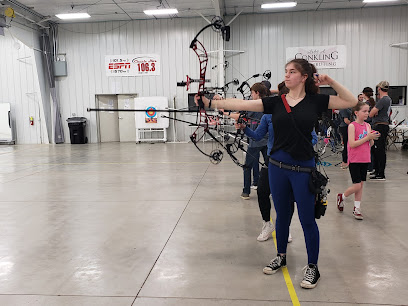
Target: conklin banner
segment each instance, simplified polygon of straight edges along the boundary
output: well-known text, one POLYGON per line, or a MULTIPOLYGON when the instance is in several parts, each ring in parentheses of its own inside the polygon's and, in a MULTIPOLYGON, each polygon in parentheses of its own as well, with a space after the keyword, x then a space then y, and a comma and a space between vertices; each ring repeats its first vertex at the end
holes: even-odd
POLYGON ((346 68, 346 45, 334 45, 332 46, 318 46, 296 47, 290 47, 286 49, 286 60, 289 61, 293 59, 305 59, 316 66, 316 68, 346 68))
POLYGON ((160 75, 160 55, 154 54, 130 54, 126 55, 105 55, 105 68, 107 76, 149 76, 160 75))

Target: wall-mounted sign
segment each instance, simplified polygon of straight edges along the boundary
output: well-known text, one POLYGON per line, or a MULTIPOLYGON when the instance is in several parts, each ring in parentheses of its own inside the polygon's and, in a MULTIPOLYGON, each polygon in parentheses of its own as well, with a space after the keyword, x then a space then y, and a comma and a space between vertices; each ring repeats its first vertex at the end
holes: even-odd
POLYGON ((145 76, 160 75, 160 55, 154 54, 135 54, 131 55, 105 55, 105 68, 107 76, 145 76))
POLYGON ((346 45, 334 45, 332 46, 322 46, 292 47, 286 49, 286 58, 287 62, 293 59, 305 59, 316 66, 317 69, 322 68, 346 68, 346 45))

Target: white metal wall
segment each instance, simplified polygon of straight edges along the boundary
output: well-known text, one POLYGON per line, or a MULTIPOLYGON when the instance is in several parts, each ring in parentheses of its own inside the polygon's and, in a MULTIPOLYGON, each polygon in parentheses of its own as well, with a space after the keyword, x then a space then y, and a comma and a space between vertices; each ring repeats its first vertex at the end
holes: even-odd
POLYGON ((230 66, 226 74, 227 80, 236 77, 240 80, 268 69, 272 71, 271 82, 275 88, 284 78, 284 66, 286 62, 286 47, 337 45, 347 45, 347 65, 345 69, 321 69, 319 73, 327 73, 343 84, 357 95, 366 86, 374 87, 380 80, 388 80, 391 85, 408 85, 408 50, 389 47, 390 43, 408 42, 408 6, 362 9, 356 9, 267 14, 261 15, 249 15, 239 16, 231 25, 231 41, 226 45, 226 49, 244 50, 243 54, 233 56, 228 59, 230 66))
MULTIPOLYGON (((190 19, 166 19, 145 21, 91 23, 59 26, 59 53, 66 53, 68 77, 57 77, 57 83, 61 104, 61 112, 63 120, 74 115, 87 117, 89 126, 87 134, 90 142, 97 142, 96 112, 88 113, 85 109, 95 107, 95 95, 102 94, 124 94, 135 93, 139 96, 168 96, 170 107, 176 98, 176 108, 187 107, 187 95, 186 88, 177 87, 175 83, 186 79, 187 74, 194 78, 199 78, 199 63, 197 57, 189 47, 191 41, 199 30, 207 24, 202 18, 192 18, 190 19), (104 68, 105 55, 122 54, 144 54, 148 53, 161 54, 161 76, 130 77, 107 77, 104 68)), ((206 30, 199 38, 204 44, 208 51, 218 50, 218 35, 211 30, 206 30)), ((210 68, 217 64, 216 52, 209 60, 207 77, 211 78, 212 82, 207 86, 216 86, 217 70, 210 68)), ((177 124, 176 141, 187 141, 192 129, 183 124, 177 124)), ((193 120, 193 116, 176 114, 179 119, 193 120)), ((170 128, 168 140, 172 141, 174 136, 170 128)), ((197 91, 198 86, 195 82, 192 86, 192 91, 197 91)), ((68 136, 68 127, 64 124, 64 133, 68 136)), ((69 143, 69 136, 65 139, 69 143)))
POLYGON ((14 127, 14 136, 17 144, 33 144, 48 143, 48 136, 43 108, 43 94, 41 92, 36 59, 40 53, 31 49, 39 40, 39 34, 33 31, 18 28, 14 26, 5 31, 5 36, 0 36, 0 102, 4 102, 11 103, 11 114, 14 127), (31 115, 34 119, 34 126, 30 125, 29 118, 31 115))
MULTIPOLYGON (((192 19, 166 19, 146 21, 91 23, 86 24, 64 25, 59 26, 59 53, 67 53, 68 76, 59 78, 57 83, 61 100, 62 115, 63 121, 74 114, 89 118, 88 136, 91 142, 97 142, 96 123, 96 113, 86 113, 86 107, 95 107, 95 94, 121 94, 136 93, 140 96, 167 96, 171 102, 175 98, 177 107, 187 107, 187 94, 184 88, 176 88, 176 82, 184 79, 187 74, 194 78, 198 78, 198 63, 196 55, 187 47, 197 31, 207 23, 201 17, 192 19), (139 77, 107 77, 103 68, 105 54, 157 53, 161 55, 161 76, 139 77)), ((283 13, 239 16, 231 25, 231 41, 225 45, 225 49, 245 50, 244 54, 226 57, 230 64, 226 74, 226 82, 235 77, 241 81, 253 74, 262 72, 269 68, 272 72, 271 84, 277 85, 284 77, 285 52, 286 47, 343 44, 347 46, 347 68, 335 70, 321 70, 320 72, 329 74, 357 94, 366 86, 374 87, 381 80, 386 79, 393 85, 408 85, 408 50, 392 48, 388 44, 408 41, 408 6, 395 7, 313 12, 283 13)), ((217 50, 218 38, 212 31, 206 31, 201 37, 208 50, 217 50)), ((192 129, 183 124, 177 124, 176 141, 186 141, 192 129)), ((216 80, 218 71, 210 69, 218 62, 214 57, 208 67, 211 79, 216 80)), ((169 139, 175 139, 170 130, 169 139)), ((66 136, 69 128, 64 125, 66 136)), ((187 120, 193 118, 179 115, 187 120)), ((198 87, 194 84, 193 91, 198 87)))

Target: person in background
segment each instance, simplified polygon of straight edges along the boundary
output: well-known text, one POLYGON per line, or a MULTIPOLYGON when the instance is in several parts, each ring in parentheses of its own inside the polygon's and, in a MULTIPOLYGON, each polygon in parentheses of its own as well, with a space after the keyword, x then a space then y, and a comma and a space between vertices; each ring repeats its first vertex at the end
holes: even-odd
MULTIPOLYGON (((348 108, 346 109, 339 110, 339 118, 340 122, 339 127, 339 131, 342 137, 343 142, 342 161, 341 168, 344 170, 348 168, 348 156, 347 152, 348 134, 348 125, 350 124, 351 120, 351 113, 352 115, 351 109, 348 108)), ((358 97, 358 100, 361 101, 363 96, 361 93, 358 97)))
MULTIPOLYGON (((256 141, 252 139, 249 139, 249 143, 245 160, 245 165, 243 169, 244 181, 244 185, 242 193, 241 198, 246 200, 250 198, 251 180, 251 170, 256 167, 258 171, 253 171, 253 186, 257 186, 259 178, 259 156, 261 152, 264 160, 264 164, 268 162, 267 155, 267 149, 268 135, 265 135, 263 138, 256 141)), ((267 96, 269 92, 265 86, 260 83, 255 83, 251 88, 251 95, 253 100, 261 99, 267 96)), ((255 130, 259 124, 262 117, 264 113, 258 112, 248 112, 248 116, 250 124, 249 127, 251 130, 255 130)))
MULTIPOLYGON (((370 87, 365 87, 362 92, 364 100, 369 106, 369 110, 371 113, 372 108, 375 107, 375 101, 373 97, 374 93, 373 94, 373 89, 370 87)), ((367 123, 371 124, 372 122, 372 118, 370 117, 369 116, 366 120, 367 123)))
MULTIPOLYGON (((375 107, 375 101, 373 97, 374 93, 373 94, 373 89, 370 87, 365 87, 362 92, 363 93, 365 102, 369 105, 369 112, 371 112, 372 108, 375 107)), ((375 174, 374 165, 374 146, 372 146, 371 149, 371 161, 368 167, 368 171, 370 175, 371 175, 375 174)), ((370 117, 368 117, 365 121, 371 125, 372 128, 372 118, 370 117)))
POLYGON ((271 84, 268 80, 264 80, 260 82, 262 83, 261 84, 265 86, 269 92, 270 93, 266 96, 277 96, 275 95, 279 94, 279 87, 278 90, 274 89, 271 89, 271 84))
POLYGON ((382 81, 377 85, 378 91, 378 97, 379 99, 376 104, 372 109, 369 114, 372 119, 372 128, 380 133, 379 139, 374 142, 374 165, 375 173, 369 178, 372 180, 381 181, 385 181, 386 153, 386 140, 388 135, 389 129, 389 119, 391 108, 391 98, 388 96, 389 84, 387 81, 382 81))
POLYGON ((364 102, 364 95, 365 94, 361 93, 356 97, 358 97, 358 101, 360 102, 364 102))
POLYGON ((343 213, 344 207, 344 202, 351 194, 355 194, 355 198, 353 214, 356 220, 363 220, 363 216, 361 212, 361 204, 363 189, 363 185, 366 180, 368 166, 370 162, 370 148, 380 136, 379 132, 371 130, 371 126, 365 121, 369 114, 369 107, 364 101, 359 101, 357 105, 352 109, 356 120, 349 124, 348 130, 349 136, 348 151, 349 149, 349 169, 353 185, 346 189, 346 192, 337 194, 337 206, 339 211, 343 213))
MULTIPOLYGON (((257 141, 250 139, 245 157, 245 161, 243 169, 244 183, 243 190, 240 197, 245 200, 249 200, 251 189, 257 189, 260 174, 259 167, 259 162, 260 152, 263 155, 264 163, 267 163, 267 148, 268 134, 264 138, 257 141), (253 182, 251 186, 251 170, 253 174, 253 182)), ((269 95, 269 91, 262 83, 256 83, 250 88, 252 100, 256 99, 260 99, 269 95)), ((263 113, 259 112, 248 112, 248 121, 250 129, 255 130, 260 123, 263 113)), ((229 113, 225 113, 224 109, 219 109, 224 115, 237 121, 240 115, 239 112, 229 113)), ((222 97, 215 95, 212 99, 219 99, 222 97)), ((236 123, 236 127, 241 126, 241 124, 236 123)))

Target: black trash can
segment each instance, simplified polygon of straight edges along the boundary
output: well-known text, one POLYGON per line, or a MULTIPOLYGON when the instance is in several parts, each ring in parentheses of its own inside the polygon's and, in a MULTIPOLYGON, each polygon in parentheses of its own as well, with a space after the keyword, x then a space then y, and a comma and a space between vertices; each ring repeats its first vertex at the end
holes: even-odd
POLYGON ((73 117, 67 119, 68 124, 70 132, 70 136, 71 144, 83 144, 88 142, 88 140, 86 136, 85 135, 85 131, 86 123, 87 119, 84 117, 73 117))

